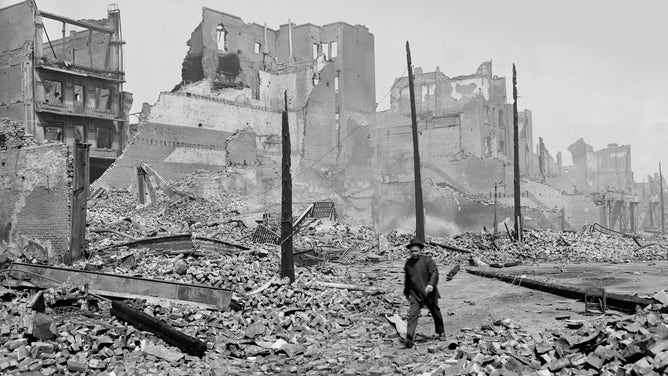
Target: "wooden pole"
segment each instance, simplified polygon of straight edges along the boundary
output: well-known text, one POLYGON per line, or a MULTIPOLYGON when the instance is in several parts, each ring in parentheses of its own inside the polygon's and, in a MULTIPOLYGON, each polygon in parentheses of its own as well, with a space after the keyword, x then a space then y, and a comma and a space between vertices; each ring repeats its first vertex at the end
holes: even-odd
POLYGON ((515 226, 514 227, 516 240, 522 242, 521 216, 520 185, 519 151, 519 140, 518 119, 517 96, 517 89, 516 68, 514 63, 513 65, 513 113, 514 117, 513 122, 513 130, 514 132, 513 137, 514 143, 513 147, 514 157, 514 219, 515 226))
POLYGON ((76 143, 73 149, 74 153, 73 163, 74 170, 72 195, 71 218, 70 245, 69 253, 65 255, 64 262, 67 264, 82 257, 86 245, 85 234, 86 220, 87 202, 89 194, 89 144, 76 143))
POLYGON ((665 216, 664 195, 663 178, 662 173, 661 164, 659 161, 659 169, 660 191, 660 207, 661 213, 660 211, 661 217, 661 231, 662 235, 665 235, 665 216))
POLYGON ((284 95, 285 101, 285 109, 282 114, 282 193, 281 238, 281 265, 280 274, 282 278, 287 276, 292 283, 295 278, 294 270, 293 247, 293 241, 292 237, 293 233, 292 222, 292 181, 290 169, 291 167, 291 148, 288 115, 287 92, 286 90, 284 95))
POLYGON ((421 168, 419 151, 418 132, 416 112, 413 71, 409 43, 407 40, 406 45, 407 63, 408 69, 409 87, 411 107, 412 133, 414 157, 414 169, 415 191, 415 205, 416 225, 415 236, 423 242, 425 239, 425 233, 424 229, 425 223, 423 202, 421 182, 421 168))
POLYGON ((493 227, 495 235, 498 231, 498 227, 497 210, 497 183, 495 183, 494 188, 494 223, 493 227))
POLYGON ((145 202, 145 194, 146 196, 145 187, 145 180, 146 174, 144 170, 140 167, 138 165, 137 169, 138 185, 138 198, 139 204, 144 204, 145 202))

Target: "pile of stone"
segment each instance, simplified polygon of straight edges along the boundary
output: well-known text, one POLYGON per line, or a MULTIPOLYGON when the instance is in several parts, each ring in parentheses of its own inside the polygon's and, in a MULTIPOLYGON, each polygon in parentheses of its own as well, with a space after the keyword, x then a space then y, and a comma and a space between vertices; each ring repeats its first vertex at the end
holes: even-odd
POLYGON ((175 234, 192 233, 207 237, 213 237, 232 242, 248 243, 252 231, 229 219, 242 211, 245 204, 244 200, 232 195, 226 199, 214 201, 202 199, 172 203, 158 190, 156 203, 149 205, 138 205, 136 193, 129 190, 110 190, 89 202, 87 236, 90 250, 102 249, 117 243, 127 242, 132 239, 137 239, 175 234), (114 232, 103 231, 112 229, 114 232))
POLYGON ((220 264, 206 257, 178 259, 188 264, 183 276, 173 269, 162 276, 161 263, 165 258, 146 257, 134 267, 106 267, 102 271, 214 285, 231 288, 235 293, 234 298, 239 304, 235 311, 222 312, 177 305, 159 305, 135 302, 136 308, 171 325, 186 334, 207 342, 208 353, 201 358, 186 355, 149 333, 139 331, 109 315, 109 303, 81 293, 84 289, 75 285, 43 291, 46 303, 45 313, 36 313, 28 306, 35 296, 6 289, 1 314, 4 323, 0 337, 0 371, 4 374, 59 374, 68 372, 86 372, 90 374, 167 374, 223 374, 238 372, 244 373, 258 365, 267 372, 285 373, 292 370, 328 372, 342 370, 357 354, 339 342, 351 330, 371 350, 375 339, 391 334, 381 321, 382 313, 394 308, 371 280, 342 266, 328 265, 314 269, 298 268, 296 281, 292 284, 277 276, 277 255, 259 255, 249 252, 227 258, 220 264), (320 283, 332 283, 343 288, 329 287, 320 283), (339 357, 328 356, 338 351, 339 357))
POLYGON ((0 118, 0 150, 8 148, 13 148, 25 146, 33 146, 38 144, 34 139, 32 135, 26 135, 23 127, 18 123, 8 118, 0 118))
POLYGON ((618 319, 584 322, 580 323, 581 328, 577 330, 561 329, 556 328, 543 334, 530 335, 509 319, 498 320, 491 324, 485 324, 478 330, 467 330, 458 338, 463 344, 452 358, 439 367, 425 374, 434 375, 464 375, 473 374, 500 375, 510 373, 515 374, 560 375, 589 375, 593 374, 624 375, 661 375, 668 370, 668 315, 649 310, 618 319))

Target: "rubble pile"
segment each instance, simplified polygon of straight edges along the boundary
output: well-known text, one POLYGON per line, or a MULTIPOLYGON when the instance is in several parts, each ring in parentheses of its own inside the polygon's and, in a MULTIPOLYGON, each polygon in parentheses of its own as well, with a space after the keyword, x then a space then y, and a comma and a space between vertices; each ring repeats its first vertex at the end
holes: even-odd
POLYGON ((480 330, 465 329, 463 334, 458 337, 462 345, 456 353, 428 375, 461 375, 476 374, 499 375, 509 372, 516 374, 553 375, 557 374, 580 375, 603 374, 614 375, 660 375, 668 371, 668 315, 655 311, 645 310, 637 314, 615 319, 593 320, 580 322, 579 329, 556 328, 542 334, 530 334, 509 319, 497 320, 492 323, 482 325, 480 330))
POLYGON ((233 242, 247 242, 252 230, 240 227, 237 223, 227 220, 244 209, 245 201, 233 195, 216 201, 201 199, 171 203, 160 191, 156 192, 157 199, 155 204, 141 206, 137 204, 136 193, 126 190, 111 190, 103 193, 97 198, 89 203, 87 239, 89 243, 89 249, 93 250, 108 247, 115 243, 126 242, 132 238, 136 239, 193 232, 205 237, 214 237, 233 242), (129 236, 123 236, 105 231, 95 232, 95 230, 113 230, 129 236))
MULTIPOLYGON (((434 239, 434 242, 447 244, 463 250, 470 250, 471 254, 453 251, 447 251, 441 247, 428 245, 428 252, 440 262, 447 263, 467 260, 472 256, 488 263, 497 263, 502 264, 515 261, 520 261, 528 263, 545 262, 566 262, 570 263, 593 262, 623 262, 655 260, 668 258, 668 243, 664 240, 641 241, 648 243, 644 247, 638 245, 635 240, 629 237, 620 237, 597 233, 577 232, 568 232, 562 233, 549 230, 532 230, 525 231, 523 244, 519 244, 513 241, 506 235, 501 236, 488 233, 467 233, 458 235, 445 239, 434 239)), ((398 249, 400 255, 403 250, 398 249)), ((400 241, 406 240, 404 236, 400 241)), ((400 242, 396 246, 400 248, 400 242)))
MULTIPOLYGON (((27 305, 35 296, 7 290, 2 311, 3 321, 0 351, 0 371, 9 374, 60 374, 66 371, 94 374, 166 374, 193 374, 207 371, 213 374, 246 373, 257 367, 264 372, 280 373, 302 371, 337 372, 357 356, 340 338, 354 334, 355 339, 370 337, 363 341, 371 351, 378 339, 391 334, 384 325, 382 314, 394 306, 373 283, 373 279, 336 265, 323 266, 314 270, 299 268, 293 285, 276 276, 277 255, 260 255, 249 253, 227 257, 222 268, 206 268, 211 260, 190 258, 178 260, 190 264, 185 275, 170 273, 165 279, 210 283, 232 288, 240 306, 234 311, 222 312, 177 305, 159 305, 135 302, 139 309, 206 343, 209 350, 203 358, 186 355, 148 333, 137 330, 109 314, 108 302, 83 294, 84 287, 64 285, 61 289, 45 289, 46 313, 33 312, 27 305), (356 284, 359 290, 323 288, 321 282, 356 284), (204 281, 197 278, 210 272, 217 273, 215 278, 207 275, 204 281), (370 321, 369 326, 359 326, 370 321), (329 355, 338 351, 339 356, 329 355)), ((159 263, 146 256, 146 264, 138 263, 136 267, 106 267, 102 270, 121 272, 130 275, 145 274, 160 275, 159 263)))
POLYGON ((18 123, 8 118, 0 118, 0 149, 27 146, 34 146, 39 144, 34 139, 32 135, 26 135, 23 127, 18 123))

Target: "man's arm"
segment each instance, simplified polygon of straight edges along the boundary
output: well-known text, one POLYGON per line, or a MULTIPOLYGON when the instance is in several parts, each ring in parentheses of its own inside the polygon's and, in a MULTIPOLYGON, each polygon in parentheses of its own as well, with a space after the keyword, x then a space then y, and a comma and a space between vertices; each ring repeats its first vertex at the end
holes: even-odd
POLYGON ((433 259, 429 258, 428 265, 428 270, 429 280, 428 284, 434 287, 436 287, 438 283, 439 278, 438 269, 433 259))
POLYGON ((404 286, 404 295, 407 299, 409 297, 410 291, 410 281, 407 268, 405 265, 404 270, 405 277, 404 286))

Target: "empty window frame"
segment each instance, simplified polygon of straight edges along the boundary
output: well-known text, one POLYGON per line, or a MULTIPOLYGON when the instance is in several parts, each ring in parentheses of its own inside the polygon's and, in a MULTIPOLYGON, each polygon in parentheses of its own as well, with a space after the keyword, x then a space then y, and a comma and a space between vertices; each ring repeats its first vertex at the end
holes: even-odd
POLYGON ((85 101, 85 90, 84 86, 75 84, 74 86, 74 90, 73 101, 74 99, 75 104, 82 105, 85 101))
POLYGON ((62 82, 53 80, 44 80, 43 84, 45 91, 45 102, 51 104, 62 104, 63 102, 62 82))
POLYGON ((44 128, 44 136, 45 140, 50 141, 57 141, 62 142, 63 138, 63 124, 54 122, 48 122, 44 128))
POLYGON ((339 90, 339 77, 335 77, 334 80, 334 84, 335 92, 338 92, 339 90))
POLYGON ((78 143, 86 143, 86 138, 85 126, 83 125, 75 125, 74 128, 74 134, 75 142, 78 143))
POLYGON ((421 96, 423 105, 426 103, 427 99, 427 95, 429 95, 429 86, 427 85, 422 85, 421 88, 421 96))
POLYGON ((99 149, 111 149, 113 142, 113 132, 111 128, 98 126, 97 128, 96 141, 96 147, 99 149))
POLYGON ((109 110, 113 108, 113 104, 112 97, 113 93, 111 88, 96 88, 96 95, 97 109, 109 110))
POLYGON ((219 51, 227 52, 227 32, 223 24, 221 22, 216 28, 216 35, 217 47, 219 51))
POLYGON ((262 50, 262 44, 257 42, 256 42, 254 44, 254 51, 256 54, 260 54, 262 50))
POLYGON ((316 59, 318 57, 319 51, 319 44, 315 43, 312 46, 313 59, 316 59))
POLYGON ((338 55, 338 43, 335 41, 329 43, 329 48, 330 52, 329 54, 331 58, 336 58, 338 55))

